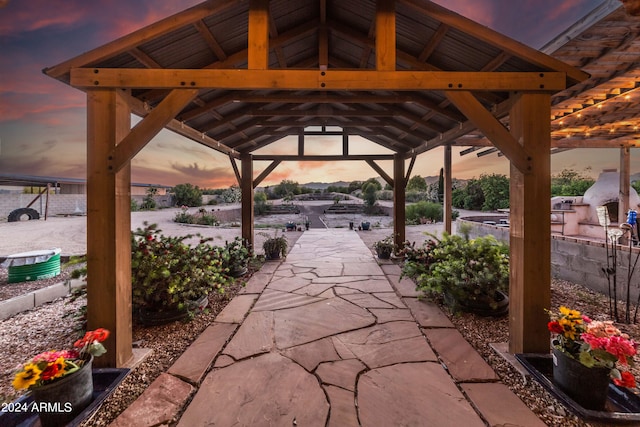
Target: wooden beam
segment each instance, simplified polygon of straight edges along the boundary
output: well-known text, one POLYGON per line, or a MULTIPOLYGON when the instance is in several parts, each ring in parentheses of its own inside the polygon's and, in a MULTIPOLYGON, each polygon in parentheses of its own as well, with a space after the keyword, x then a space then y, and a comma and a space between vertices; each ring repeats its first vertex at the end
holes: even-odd
POLYGON ((290 69, 280 70, 231 69, 173 69, 75 68, 71 71, 71 85, 78 88, 101 87, 134 88, 140 89, 149 88, 197 88, 247 90, 274 89, 289 90, 428 90, 459 91, 516 91, 555 92, 565 89, 565 74, 556 72, 481 72, 415 71, 330 70, 325 71, 290 69))
POLYGON ((532 155, 532 169, 526 174, 512 163, 510 177, 510 232, 509 351, 513 353, 547 353, 549 349, 549 333, 546 326, 548 319, 545 309, 550 309, 551 279, 551 240, 550 229, 551 225, 550 188, 550 96, 542 94, 514 94, 515 100, 510 116, 511 131, 515 140, 524 146, 532 155))
POLYGON ((619 188, 618 205, 619 203, 618 212, 618 223, 621 224, 626 222, 627 214, 630 208, 630 156, 630 149, 626 147, 620 149, 620 169, 619 188))
POLYGON ((377 0, 376 5, 376 28, 375 26, 376 35, 375 39, 376 43, 376 69, 382 71, 394 71, 396 68, 396 23, 395 0, 377 0))
POLYGON ((250 0, 249 12, 248 35, 248 69, 253 70, 265 70, 269 68, 269 0, 250 0))
POLYGON ((406 183, 404 170, 405 162, 404 156, 397 154, 394 157, 393 167, 394 173, 394 202, 393 206, 394 212, 394 243, 399 247, 406 239, 406 212, 405 208, 406 198, 406 183))
MULTIPOLYGON (((167 124, 166 128, 193 141, 222 153, 236 157, 240 154, 233 149, 218 141, 206 135, 175 119, 173 119, 167 124)), ((145 117, 150 113, 143 102, 131 96, 127 96, 127 100, 132 112, 133 113, 141 117, 145 117)))
POLYGON ((130 160, 154 137, 198 94, 198 90, 194 89, 184 89, 180 90, 174 90, 155 108, 134 127, 128 134, 114 149, 113 158, 113 170, 117 172, 124 166, 129 164, 130 160))
POLYGON ((366 163, 378 173, 385 181, 387 183, 392 187, 394 186, 394 179, 389 176, 374 160, 366 160, 366 163))
POLYGON ((117 172, 112 171, 109 159, 112 151, 130 130, 130 110, 121 91, 112 89, 96 89, 87 91, 87 268, 88 272, 87 311, 88 329, 105 328, 112 332, 105 345, 109 350, 104 356, 93 360, 96 367, 122 367, 132 358, 131 265, 131 229, 130 214, 131 170, 129 161, 117 172))
POLYGON ((254 189, 260 185, 260 183, 282 162, 279 160, 274 160, 260 175, 253 180, 253 187, 254 189))
POLYGON ((303 156, 293 155, 271 155, 267 154, 261 155, 255 154, 253 157, 254 161, 272 161, 276 160, 281 161, 364 161, 387 160, 393 160, 394 155, 389 154, 359 155, 354 154, 345 156, 343 155, 307 155, 303 156))
POLYGON ((487 110, 482 105, 470 92, 446 92, 446 97, 478 127, 478 128, 521 172, 526 173, 530 171, 531 167, 529 158, 524 147, 520 145, 503 125, 487 110))
POLYGON ((444 231, 451 234, 452 230, 452 149, 450 144, 444 145, 444 164, 443 168, 444 186, 443 215, 444 231))
POLYGON ((298 156, 304 156, 305 136, 304 131, 299 129, 298 134, 298 156))
POLYGON ((430 38, 420 54, 417 59, 421 62, 426 62, 448 32, 450 28, 447 24, 440 24, 434 35, 430 38))
POLYGON ((229 155, 229 159, 238 185, 240 187, 242 183, 241 175, 234 157, 230 156, 229 155))
POLYGON ((405 179, 405 183, 408 183, 408 181, 411 175, 413 168, 415 164, 416 158, 418 156, 413 155, 412 157, 411 155, 411 160, 408 168, 406 174, 405 179))
POLYGON ((240 187, 241 191, 241 233, 243 241, 248 243, 250 248, 253 248, 254 238, 254 207, 253 166, 253 160, 251 154, 241 154, 241 183, 240 187))
POLYGON ((58 78, 69 72, 72 68, 85 66, 89 64, 96 63, 130 50, 147 41, 151 40, 211 15, 218 14, 238 3, 234 0, 208 0, 184 11, 156 22, 132 33, 78 56, 51 67, 44 69, 43 72, 51 77, 58 78))
POLYGON ((347 130, 343 129, 342 134, 342 155, 344 156, 348 156, 349 154, 349 134, 347 130))

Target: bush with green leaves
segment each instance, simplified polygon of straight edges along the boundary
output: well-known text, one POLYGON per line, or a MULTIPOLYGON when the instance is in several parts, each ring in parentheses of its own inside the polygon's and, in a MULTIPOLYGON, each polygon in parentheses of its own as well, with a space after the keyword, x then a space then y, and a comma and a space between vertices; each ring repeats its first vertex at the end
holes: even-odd
POLYGON ((435 222, 442 221, 443 215, 443 210, 441 205, 437 203, 424 201, 422 201, 408 205, 406 209, 406 222, 409 224, 419 224, 422 218, 435 222))
POLYGON ((145 210, 152 210, 156 208, 157 204, 155 200, 155 196, 157 195, 158 191, 159 190, 155 187, 149 187, 146 191, 145 196, 142 203, 140 207, 140 209, 145 210))
POLYGON ((167 311, 188 309, 189 303, 213 291, 223 293, 230 280, 226 274, 221 255, 222 248, 207 244, 212 238, 202 238, 199 234, 176 237, 164 236, 155 224, 145 223, 143 228, 139 228, 131 234, 132 300, 134 310, 145 309, 155 311, 167 311), (195 237, 200 237, 199 243, 193 247, 183 241, 195 237))
POLYGON ((428 294, 432 293, 448 295, 452 301, 452 308, 456 310, 472 301, 486 300, 494 309, 498 303, 496 291, 508 292, 509 279, 509 251, 507 246, 497 241, 494 237, 490 235, 470 240, 460 236, 444 233, 443 237, 439 240, 434 248, 430 251, 428 272, 421 274, 415 279, 418 289, 428 294))
POLYGON ((188 207, 183 205, 180 212, 177 212, 173 219, 174 222, 185 224, 193 224, 213 226, 219 225, 219 220, 213 213, 209 213, 206 209, 202 208, 198 210, 198 213, 194 214, 188 212, 188 207))
POLYGON ((175 205, 194 207, 202 205, 202 192, 198 186, 194 186, 189 183, 184 184, 179 184, 173 187, 174 201, 175 205))

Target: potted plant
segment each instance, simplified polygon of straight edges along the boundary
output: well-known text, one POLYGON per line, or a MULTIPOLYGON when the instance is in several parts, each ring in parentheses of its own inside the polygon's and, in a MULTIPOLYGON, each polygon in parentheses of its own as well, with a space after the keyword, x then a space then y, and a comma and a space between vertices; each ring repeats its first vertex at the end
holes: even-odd
POLYGON ((552 334, 553 354, 553 381, 574 400, 585 408, 595 410, 603 410, 606 402, 610 379, 618 386, 636 388, 635 376, 628 370, 633 364, 633 358, 637 352, 637 344, 613 325, 613 321, 594 321, 578 312, 561 305, 558 312, 549 311, 550 319, 548 328, 552 334))
POLYGON ((378 258, 383 259, 389 259, 394 250, 395 246, 392 235, 387 237, 374 243, 373 247, 376 251, 378 258))
POLYGON ((364 222, 361 222, 361 226, 362 230, 366 231, 370 229, 370 222, 366 221, 362 221, 364 222))
POLYGON ((224 267, 229 270, 229 274, 233 277, 239 277, 243 275, 247 272, 247 266, 250 253, 248 246, 240 237, 236 237, 232 242, 225 242, 225 246, 221 252, 224 267))
POLYGON ((132 301, 134 310, 144 325, 156 325, 189 317, 194 310, 203 309, 207 305, 209 292, 214 291, 222 292, 230 280, 226 274, 221 254, 223 249, 208 244, 212 239, 201 238, 198 244, 193 247, 184 243, 185 239, 202 236, 196 235, 187 235, 179 237, 170 237, 162 235, 156 225, 145 223, 145 229, 138 228, 132 235, 132 301))
POLYGON ((72 350, 53 350, 38 354, 26 362, 16 371, 12 385, 18 390, 25 389, 30 390, 36 405, 44 404, 55 410, 38 411, 42 427, 65 425, 72 420, 91 403, 93 390, 92 367, 93 357, 99 357, 107 351, 101 343, 109 337, 109 331, 100 327, 94 331, 87 332, 84 337, 76 341, 72 350))
POLYGON ((286 230, 289 231, 295 231, 296 229, 296 224, 293 222, 287 222, 286 225, 286 230))
POLYGON ((508 311, 508 297, 506 293, 509 281, 509 270, 508 247, 500 243, 491 235, 470 240, 463 237, 445 233, 440 240, 432 236, 437 242, 429 254, 429 261, 428 274, 421 274, 417 279, 417 288, 427 293, 436 293, 442 295, 446 304, 455 311, 466 311, 485 316, 502 316, 508 311))
POLYGON ((282 257, 286 257, 288 246, 288 242, 285 236, 276 237, 278 236, 272 237, 265 233, 259 233, 267 238, 263 244, 263 248, 265 253, 265 257, 270 260, 279 259, 282 255, 282 257))

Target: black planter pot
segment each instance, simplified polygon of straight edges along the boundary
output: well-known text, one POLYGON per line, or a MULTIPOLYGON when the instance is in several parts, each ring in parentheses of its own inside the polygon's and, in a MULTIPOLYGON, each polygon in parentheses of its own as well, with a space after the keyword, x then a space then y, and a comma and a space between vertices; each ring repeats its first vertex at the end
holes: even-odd
POLYGON ((230 269, 229 275, 232 277, 237 278, 242 276, 247 273, 248 269, 246 265, 244 266, 234 266, 234 267, 230 269))
POLYGON ((392 249, 390 248, 378 248, 380 249, 376 249, 377 255, 379 259, 390 259, 392 253, 392 249))
POLYGON ((265 256, 267 260, 275 260, 280 259, 281 256, 280 255, 281 251, 278 249, 277 251, 267 252, 265 252, 265 256))
POLYGON ((610 380, 609 373, 609 369, 602 367, 589 368, 573 358, 555 348, 553 350, 553 382, 577 403, 585 408, 593 410, 603 410, 606 403, 610 380))
POLYGON ((145 308, 141 308, 139 312, 139 317, 140 323, 146 326, 156 326, 166 324, 175 321, 186 319, 189 315, 189 310, 195 310, 199 311, 204 310, 208 304, 208 295, 205 295, 196 300, 187 302, 187 307, 180 309, 158 311, 145 308))
POLYGON ((445 303, 450 307, 457 308, 462 311, 485 317, 499 317, 507 314, 509 307, 509 299, 507 295, 501 291, 496 291, 495 299, 498 304, 496 308, 491 307, 488 298, 478 298, 474 300, 459 300, 449 293, 445 291, 443 294, 445 303))

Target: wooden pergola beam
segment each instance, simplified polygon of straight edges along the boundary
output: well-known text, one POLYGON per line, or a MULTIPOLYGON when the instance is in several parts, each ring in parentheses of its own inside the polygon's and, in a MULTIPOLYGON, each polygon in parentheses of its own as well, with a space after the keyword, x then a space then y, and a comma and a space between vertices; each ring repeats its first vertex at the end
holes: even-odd
POLYGON ((238 184, 238 186, 241 186, 242 182, 241 175, 235 160, 233 156, 229 156, 229 158, 236 180, 238 184))
POLYGON ((360 155, 355 154, 347 155, 306 155, 302 156, 294 155, 271 155, 267 154, 263 155, 254 154, 253 157, 254 161, 323 161, 364 161, 389 160, 393 160, 394 156, 390 154, 360 155))
POLYGON ((243 241, 247 243, 249 247, 253 248, 254 236, 254 207, 253 166, 252 154, 242 154, 241 157, 241 185, 240 185, 242 201, 241 206, 241 234, 243 241))
POLYGON ((103 87, 144 89, 149 88, 170 89, 181 88, 233 89, 240 90, 276 89, 285 90, 430 90, 455 91, 510 91, 553 92, 566 88, 566 74, 559 72, 495 72, 417 71, 331 70, 323 71, 312 70, 274 69, 263 70, 251 69, 146 69, 107 68, 72 68, 70 85, 79 88, 103 87))
POLYGON ((374 160, 366 159, 368 160, 365 160, 368 165, 382 177, 385 181, 387 183, 392 187, 394 186, 394 179, 389 176, 374 160))
POLYGON ((531 168, 529 157, 525 150, 515 139, 503 125, 487 110, 482 105, 470 92, 446 92, 446 97, 478 127, 493 143, 518 169, 524 173, 530 172, 531 168))
POLYGON ((115 147, 113 155, 113 170, 118 171, 123 167, 154 137, 190 102, 193 100, 198 93, 198 89, 174 89, 164 100, 136 125, 120 143, 115 147))
POLYGON ((253 187, 254 189, 259 186, 262 181, 281 163, 281 160, 274 160, 260 175, 253 180, 253 187))
POLYGON ((269 63, 269 0, 250 0, 249 12, 248 35, 248 68, 251 70, 267 70, 269 63))
POLYGON ((376 5, 376 23, 375 27, 376 35, 375 39, 376 43, 376 69, 380 71, 384 70, 391 71, 396 70, 396 23, 395 0, 377 0, 376 5))
POLYGON ((516 94, 510 116, 511 132, 515 140, 532 154, 531 169, 527 174, 511 162, 510 185, 510 261, 509 320, 509 353, 545 353, 549 351, 549 333, 546 326, 548 319, 545 309, 549 309, 551 302, 551 236, 550 175, 550 94, 516 94))
POLYGON ((393 188, 394 194, 394 201, 393 205, 394 213, 394 243, 399 247, 406 239, 406 197, 405 190, 407 182, 405 178, 405 174, 404 170, 405 164, 405 157, 399 153, 394 156, 393 166, 394 184, 393 188))
POLYGON ((131 192, 131 170, 129 160, 117 171, 112 171, 109 156, 130 130, 131 114, 124 92, 114 89, 96 89, 87 91, 87 268, 89 280, 87 286, 87 315, 88 329, 105 328, 112 332, 105 345, 109 350, 104 356, 94 360, 94 365, 101 367, 123 367, 132 359, 131 262, 131 225, 130 214, 131 192))

